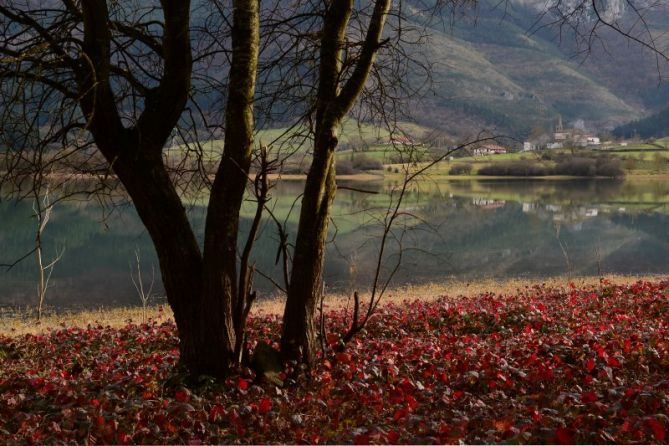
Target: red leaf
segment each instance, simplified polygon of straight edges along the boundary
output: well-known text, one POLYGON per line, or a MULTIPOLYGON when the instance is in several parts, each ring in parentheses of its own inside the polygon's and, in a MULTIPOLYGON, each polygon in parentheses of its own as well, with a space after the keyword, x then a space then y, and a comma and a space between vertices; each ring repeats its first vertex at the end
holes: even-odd
POLYGON ((394 430, 392 430, 387 433, 386 440, 387 444, 398 444, 399 437, 399 433, 394 430))
POLYGON ((398 421, 408 415, 408 410, 406 409, 397 409, 394 414, 393 416, 393 420, 396 421, 398 421))
POLYGON ((593 392, 583 392, 581 396, 581 400, 584 404, 593 403, 597 401, 598 399, 597 395, 593 392))
POLYGON ((262 414, 264 414, 268 412, 272 409, 272 403, 270 399, 268 398, 263 398, 260 402, 258 411, 262 414))
POLYGON ((209 419, 211 422, 215 422, 218 418, 225 414, 225 410, 223 406, 219 404, 215 404, 211 409, 209 415, 209 419))
POLYGON ((132 440, 130 436, 124 432, 122 431, 121 430, 118 434, 117 439, 118 437, 118 443, 122 445, 126 445, 130 444, 131 440, 132 440))
POLYGON ((609 366, 614 367, 621 367, 622 365, 618 359, 612 356, 608 358, 607 363, 609 366))
POLYGON ((406 395, 405 400, 406 405, 412 410, 414 410, 419 407, 419 404, 417 400, 411 395, 406 395))
POLYGON ((393 389, 389 394, 389 402, 392 404, 400 404, 405 401, 404 400, 404 393, 399 389, 393 389))
POLYGON ((363 433, 365 434, 361 434, 354 437, 354 444, 359 445, 368 445, 370 442, 369 434, 367 433, 363 433))
POLYGON ((595 367, 595 361, 593 358, 589 358, 586 360, 585 367, 588 372, 592 372, 592 371, 595 367))
POLYGON ((238 383, 238 388, 243 391, 247 390, 249 386, 249 382, 246 380, 242 378, 239 378, 238 383))
POLYGON ((562 427, 558 427, 556 430, 556 435, 557 443, 562 444, 573 444, 572 434, 571 433, 569 429, 562 427))
POLYGON ((337 360, 338 361, 346 364, 351 362, 351 355, 347 353, 340 352, 335 355, 335 356, 337 360))
POLYGON ((647 423, 650 427, 657 441, 662 442, 665 440, 666 433, 663 425, 660 421, 655 418, 648 418, 647 423))
POLYGON ((189 394, 188 390, 184 389, 181 389, 176 391, 175 395, 175 399, 180 402, 187 402, 189 398, 189 394))
POLYGON ((333 333, 328 333, 326 337, 327 341, 330 346, 334 346, 335 345, 339 342, 340 338, 339 336, 333 333))
POLYGON ((625 339, 623 347, 623 351, 626 353, 628 353, 631 351, 632 347, 631 341, 629 339, 625 339))

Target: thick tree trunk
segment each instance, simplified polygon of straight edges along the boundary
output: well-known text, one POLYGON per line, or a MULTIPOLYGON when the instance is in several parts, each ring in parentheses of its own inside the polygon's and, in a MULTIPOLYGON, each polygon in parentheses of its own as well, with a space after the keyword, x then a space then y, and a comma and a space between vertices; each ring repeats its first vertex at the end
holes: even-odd
POLYGON ((222 304, 223 300, 215 296, 211 298, 202 292, 202 258, 198 244, 181 201, 169 178, 160 158, 147 160, 135 158, 131 163, 119 158, 114 165, 114 169, 131 197, 139 215, 153 241, 157 253, 168 302, 173 311, 180 339, 180 362, 194 375, 206 374, 214 376, 224 376, 228 371, 232 357, 232 350, 225 327, 231 328, 232 322, 231 316, 222 304), (138 176, 137 171, 149 173, 138 176))

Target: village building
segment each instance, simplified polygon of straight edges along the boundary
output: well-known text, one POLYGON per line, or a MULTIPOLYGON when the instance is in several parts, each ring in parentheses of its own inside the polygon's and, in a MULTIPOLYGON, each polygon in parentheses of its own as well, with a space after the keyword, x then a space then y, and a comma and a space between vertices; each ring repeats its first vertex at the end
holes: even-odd
POLYGON ((558 116, 558 120, 553 133, 553 141, 546 145, 546 149, 558 149, 568 147, 580 147, 599 146, 602 144, 600 138, 591 134, 587 134, 583 128, 583 123, 581 122, 581 127, 575 128, 564 128, 561 116, 558 116))
POLYGON ((525 141, 523 144, 523 151, 536 151, 537 149, 537 144, 533 143, 534 142, 525 141))
POLYGON ((562 118, 560 114, 558 117, 558 121, 553 134, 553 142, 564 142, 570 139, 572 139, 573 135, 573 131, 563 128, 562 118))
POLYGON ((488 155, 505 154, 509 151, 504 147, 497 144, 487 143, 489 144, 484 144, 478 147, 473 150, 473 156, 482 155, 488 155))

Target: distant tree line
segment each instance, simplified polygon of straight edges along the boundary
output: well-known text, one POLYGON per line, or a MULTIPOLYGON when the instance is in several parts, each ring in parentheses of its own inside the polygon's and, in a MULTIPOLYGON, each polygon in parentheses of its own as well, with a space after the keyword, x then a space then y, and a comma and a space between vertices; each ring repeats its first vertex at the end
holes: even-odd
POLYGON ((590 158, 573 157, 559 161, 555 166, 545 166, 532 161, 525 160, 502 162, 485 166, 478 171, 478 175, 491 176, 541 176, 558 175, 588 177, 611 177, 616 178, 624 176, 624 172, 620 166, 620 161, 606 157, 590 158))
POLYGON ((630 138, 634 137, 647 138, 653 138, 665 136, 669 133, 669 108, 665 108, 665 109, 648 117, 625 124, 618 127, 613 130, 613 135, 618 138, 630 138))

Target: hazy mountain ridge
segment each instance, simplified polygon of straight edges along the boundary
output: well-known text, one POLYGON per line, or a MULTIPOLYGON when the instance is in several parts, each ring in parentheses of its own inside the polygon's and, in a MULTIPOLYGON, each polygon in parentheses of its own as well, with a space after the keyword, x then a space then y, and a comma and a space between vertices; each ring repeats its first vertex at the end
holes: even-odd
MULTIPOLYGON (((669 72, 664 65, 656 66, 656 60, 651 53, 631 44, 621 36, 601 30, 600 38, 585 56, 566 35, 560 43, 556 28, 534 27, 538 12, 547 2, 539 0, 514 0, 505 11, 482 3, 475 17, 456 21, 453 26, 433 26, 430 40, 425 49, 427 58, 435 63, 434 88, 436 95, 425 100, 415 118, 419 124, 435 127, 457 136, 485 127, 524 138, 535 127, 549 129, 560 114, 566 123, 582 119, 588 128, 594 131, 610 130, 619 125, 650 114, 666 106, 669 101, 669 85, 659 81, 660 75, 669 72)), ((649 15, 649 23, 658 35, 669 29, 669 15, 659 10, 655 15, 649 15)), ((620 15, 624 13, 623 3, 613 1, 607 6, 620 15)))

